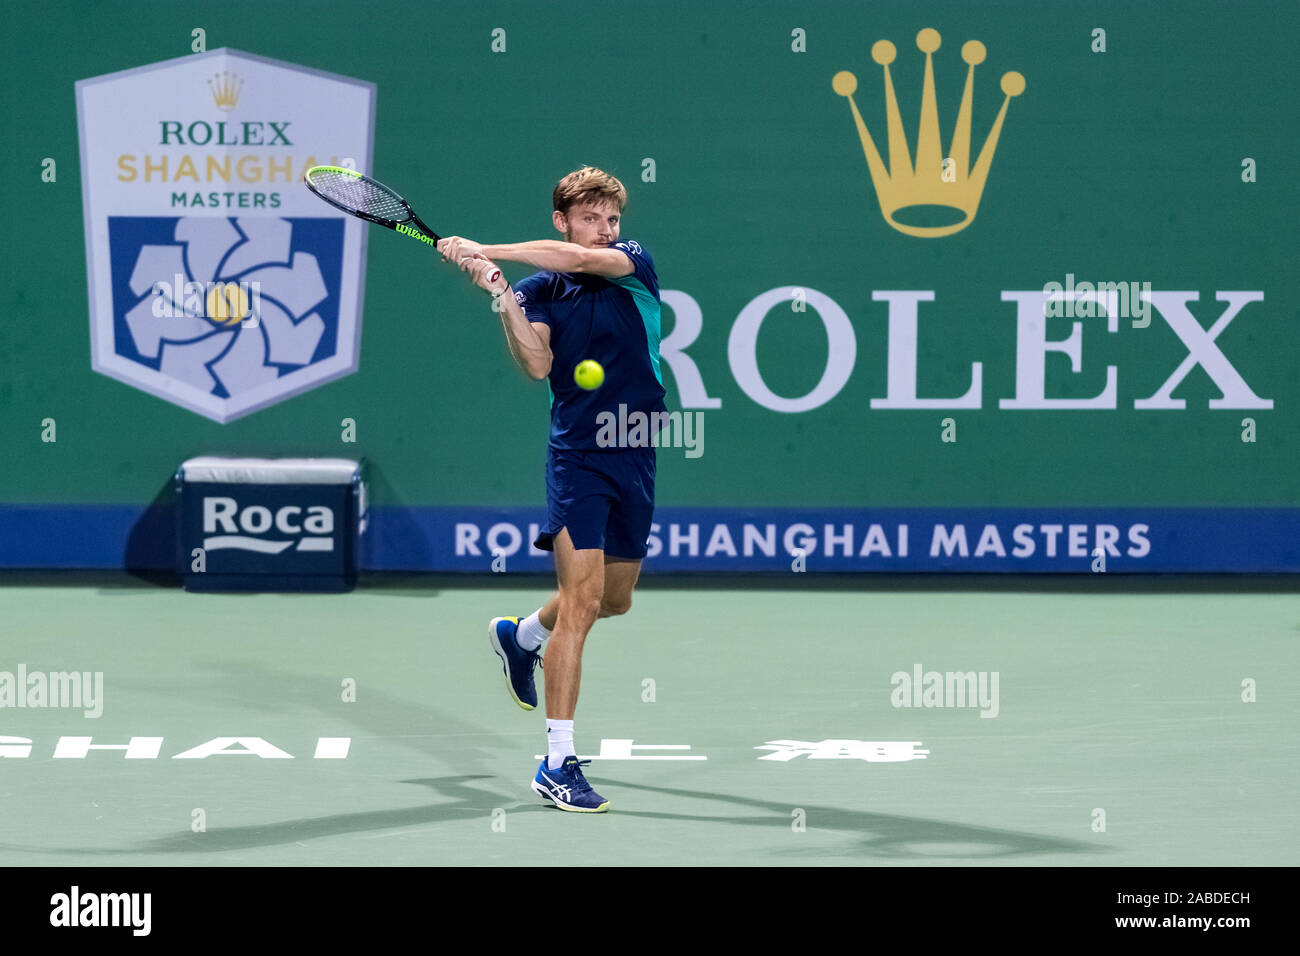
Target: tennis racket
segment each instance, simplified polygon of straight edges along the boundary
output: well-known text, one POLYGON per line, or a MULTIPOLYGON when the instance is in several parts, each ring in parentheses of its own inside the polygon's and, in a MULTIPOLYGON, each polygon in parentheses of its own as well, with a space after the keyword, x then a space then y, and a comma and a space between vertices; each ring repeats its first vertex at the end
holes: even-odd
MULTIPOLYGON (((428 245, 435 246, 442 238, 419 219, 408 202, 392 189, 354 170, 336 166, 314 166, 305 173, 304 180, 308 189, 329 204, 349 214, 415 238, 428 245)), ((488 282, 495 282, 501 274, 498 268, 488 275, 488 282)))

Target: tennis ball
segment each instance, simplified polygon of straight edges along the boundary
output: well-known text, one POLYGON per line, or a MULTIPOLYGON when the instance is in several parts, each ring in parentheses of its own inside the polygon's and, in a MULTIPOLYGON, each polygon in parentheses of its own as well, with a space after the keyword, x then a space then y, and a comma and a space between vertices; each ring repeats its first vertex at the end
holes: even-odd
POLYGON ((593 360, 584 360, 575 367, 574 374, 575 383, 581 388, 588 391, 595 390, 602 385, 604 378, 604 371, 601 365, 593 360))
POLYGON ((229 326, 241 323, 250 312, 248 297, 242 288, 234 282, 224 283, 219 282, 214 284, 207 296, 207 317, 217 323, 229 326))

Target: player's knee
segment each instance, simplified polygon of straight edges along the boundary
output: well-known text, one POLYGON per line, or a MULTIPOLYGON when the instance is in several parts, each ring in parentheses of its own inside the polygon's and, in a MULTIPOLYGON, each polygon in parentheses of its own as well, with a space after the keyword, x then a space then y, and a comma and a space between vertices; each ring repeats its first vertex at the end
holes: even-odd
POLYGON ((588 627, 599 617, 602 606, 601 599, 595 595, 576 594, 561 598, 560 613, 572 619, 575 624, 582 627, 588 627))
POLYGON ((625 614, 630 610, 632 603, 631 597, 613 598, 607 596, 601 600, 600 616, 605 617, 616 616, 625 614))

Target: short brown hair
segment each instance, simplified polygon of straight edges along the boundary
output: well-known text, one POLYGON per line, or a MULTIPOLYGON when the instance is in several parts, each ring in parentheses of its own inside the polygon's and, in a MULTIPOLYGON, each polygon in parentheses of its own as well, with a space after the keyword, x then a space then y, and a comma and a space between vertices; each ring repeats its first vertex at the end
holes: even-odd
POLYGON ((566 215, 572 206, 587 203, 612 203, 621 214, 627 202, 627 192, 622 183, 615 177, 595 167, 585 166, 561 178, 553 192, 553 208, 566 215))

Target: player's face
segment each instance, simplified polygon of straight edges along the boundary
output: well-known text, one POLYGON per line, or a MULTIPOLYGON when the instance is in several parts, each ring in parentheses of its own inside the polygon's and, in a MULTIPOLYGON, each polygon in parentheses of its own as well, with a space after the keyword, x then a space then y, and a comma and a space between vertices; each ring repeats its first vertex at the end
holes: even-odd
POLYGON ((566 217, 558 212, 554 214, 556 228, 565 233, 567 241, 589 248, 603 248, 618 240, 621 218, 616 206, 610 203, 597 204, 589 202, 579 205, 571 206, 566 217))

